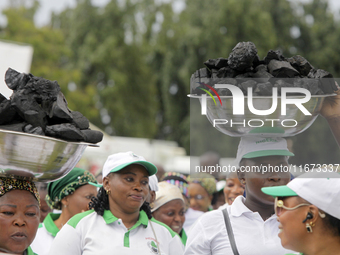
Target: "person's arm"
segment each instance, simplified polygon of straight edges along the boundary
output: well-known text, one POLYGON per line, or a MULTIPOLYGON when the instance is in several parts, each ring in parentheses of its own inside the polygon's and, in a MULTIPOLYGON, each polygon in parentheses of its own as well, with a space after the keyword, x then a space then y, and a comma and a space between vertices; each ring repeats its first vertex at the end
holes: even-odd
POLYGON ((184 246, 179 236, 176 234, 172 239, 169 244, 169 255, 183 255, 184 251, 184 246))
POLYGON ((188 238, 186 243, 184 255, 190 255, 199 254, 206 255, 211 254, 210 247, 210 243, 207 242, 207 237, 206 239, 204 228, 201 223, 201 222, 197 221, 191 228, 188 234, 188 238))
POLYGON ((323 105, 320 111, 321 116, 322 116, 326 119, 331 130, 336 140, 339 147, 340 147, 340 89, 334 93, 338 94, 335 96, 330 97, 326 97, 323 103, 323 105))
POLYGON ((58 233, 55 238, 53 242, 50 250, 49 255, 80 255, 82 254, 81 245, 81 239, 75 228, 67 224, 63 226, 63 227, 58 233))

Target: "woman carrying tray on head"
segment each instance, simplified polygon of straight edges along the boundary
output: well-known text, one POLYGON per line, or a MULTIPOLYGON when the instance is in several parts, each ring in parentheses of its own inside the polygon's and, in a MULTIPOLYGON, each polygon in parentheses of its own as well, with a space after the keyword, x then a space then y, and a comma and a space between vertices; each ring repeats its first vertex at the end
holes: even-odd
POLYGON ((166 254, 178 255, 183 254, 183 245, 178 235, 163 224, 153 219, 151 213, 150 208, 145 201, 149 193, 149 176, 157 173, 157 168, 142 157, 130 152, 114 154, 108 157, 103 167, 103 185, 99 190, 97 198, 93 198, 91 206, 94 210, 79 214, 70 219, 58 234, 53 243, 51 248, 50 255, 78 255, 82 254, 87 255, 136 254, 142 255, 145 254, 166 254))
POLYGON ((47 255, 49 252, 53 241, 56 235, 71 217, 77 214, 88 210, 91 198, 97 195, 97 189, 93 185, 87 184, 90 182, 95 183, 97 182, 94 176, 88 171, 78 168, 74 168, 64 177, 56 181, 49 183, 47 189, 48 194, 46 199, 48 204, 54 209, 61 210, 61 214, 57 213, 49 213, 44 220, 39 226, 37 234, 31 246, 34 252, 35 252, 39 255, 47 255))
POLYGON ((25 180, 12 178, 0 177, 0 253, 5 253, 27 255, 32 255, 34 254, 30 246, 36 234, 39 225, 40 213, 40 198, 36 187, 33 182, 25 180))

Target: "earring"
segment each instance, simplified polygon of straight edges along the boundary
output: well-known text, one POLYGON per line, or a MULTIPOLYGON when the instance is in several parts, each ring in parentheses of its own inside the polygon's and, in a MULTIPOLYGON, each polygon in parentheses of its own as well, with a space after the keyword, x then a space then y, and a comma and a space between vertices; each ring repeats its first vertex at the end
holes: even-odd
POLYGON ((315 223, 311 222, 310 223, 306 223, 306 228, 308 233, 312 233, 313 231, 312 232, 312 227, 316 226, 315 225, 315 223))
POLYGON ((112 192, 110 190, 106 190, 107 195, 108 195, 112 192))

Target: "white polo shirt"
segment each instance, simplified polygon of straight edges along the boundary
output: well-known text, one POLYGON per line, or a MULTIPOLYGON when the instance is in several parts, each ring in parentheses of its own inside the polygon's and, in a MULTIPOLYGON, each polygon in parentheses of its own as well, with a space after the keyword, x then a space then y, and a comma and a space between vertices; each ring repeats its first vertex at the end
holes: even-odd
MULTIPOLYGON (((253 212, 244 205, 245 198, 239 195, 235 200, 232 205, 227 207, 239 254, 246 255, 283 255, 288 253, 292 253, 292 251, 285 249, 281 246, 280 238, 278 236, 279 230, 275 214, 265 221, 261 217, 258 212, 253 212)), ((217 210, 208 212, 201 216, 192 227, 189 232, 184 255, 194 254, 207 255, 207 254, 222 255, 234 255, 230 245, 227 231, 225 225, 223 214, 222 210, 217 210)))
POLYGON ((49 252, 53 241, 56 235, 59 231, 58 227, 54 224, 54 220, 57 220, 60 216, 60 214, 50 213, 45 217, 43 223, 40 223, 35 238, 32 243, 31 246, 32 250, 36 253, 40 255, 48 255, 49 252))
POLYGON ((121 219, 116 218, 109 210, 105 210, 103 216, 98 215, 93 209, 86 212, 78 214, 72 217, 68 222, 60 231, 55 238, 50 251, 49 255, 107 255, 116 254, 123 255, 127 254, 150 255, 154 254, 171 255, 178 255, 183 254, 184 247, 179 236, 164 224, 153 219, 149 220, 145 212, 140 210, 139 219, 133 227, 129 230, 126 228, 121 219), (157 249, 160 248, 161 253, 157 249))

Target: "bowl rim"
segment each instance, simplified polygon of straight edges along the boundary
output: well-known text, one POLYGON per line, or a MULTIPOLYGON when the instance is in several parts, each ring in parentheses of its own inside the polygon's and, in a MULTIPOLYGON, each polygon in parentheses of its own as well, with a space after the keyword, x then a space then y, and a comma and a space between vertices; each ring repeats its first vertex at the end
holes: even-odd
POLYGON ((3 129, 0 128, 0 134, 3 133, 5 133, 15 135, 31 137, 36 138, 42 139, 55 142, 61 142, 71 144, 81 145, 85 145, 95 147, 99 147, 99 145, 90 143, 80 142, 76 142, 68 141, 52 137, 40 135, 28 133, 21 132, 9 130, 3 129))
MULTIPOLYGON (((326 97, 335 96, 338 94, 334 93, 331 93, 333 94, 315 95, 311 95, 311 98, 321 98, 326 97)), ((203 94, 202 95, 192 94, 187 94, 187 97, 192 98, 194 98, 201 99, 203 94)), ((252 98, 259 98, 268 99, 272 99, 272 96, 252 96, 252 98)), ((285 98, 298 98, 303 97, 302 95, 290 95, 285 98)), ((219 96, 222 100, 223 98, 230 99, 228 98, 233 99, 233 96, 226 96, 220 95, 222 96, 219 96)), ((246 96, 245 94, 244 98, 248 98, 247 94, 246 96)), ((215 98, 219 98, 218 97, 214 95, 213 97, 215 98)), ((281 98, 281 95, 276 96, 279 98, 281 98)), ((211 98, 210 96, 206 98, 208 99, 211 98)))

